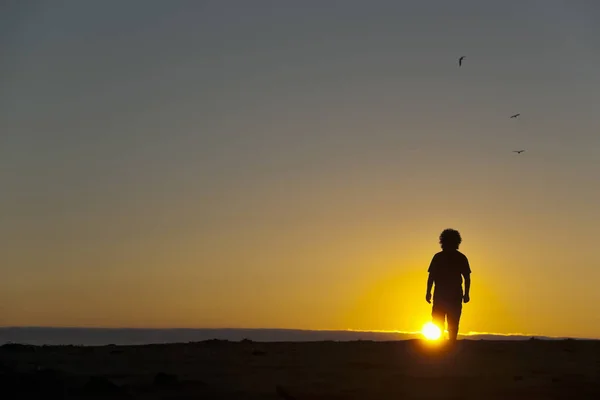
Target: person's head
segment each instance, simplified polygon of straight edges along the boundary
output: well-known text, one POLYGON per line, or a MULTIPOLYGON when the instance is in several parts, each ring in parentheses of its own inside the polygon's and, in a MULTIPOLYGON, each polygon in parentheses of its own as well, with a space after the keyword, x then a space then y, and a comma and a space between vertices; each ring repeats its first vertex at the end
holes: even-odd
POLYGON ((446 229, 439 235, 439 243, 442 249, 447 250, 458 250, 462 240, 460 233, 456 230, 452 229, 446 229))

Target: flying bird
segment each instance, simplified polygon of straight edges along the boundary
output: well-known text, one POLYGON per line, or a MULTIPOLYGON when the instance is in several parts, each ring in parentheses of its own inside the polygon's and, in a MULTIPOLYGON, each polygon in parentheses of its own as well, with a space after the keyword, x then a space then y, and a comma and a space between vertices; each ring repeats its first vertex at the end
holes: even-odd
POLYGON ((522 114, 518 113, 513 115, 509 118, 516 118, 520 116, 522 114))
POLYGON ((463 60, 467 57, 465 56, 461 56, 458 61, 459 67, 463 65, 462 64, 463 60))
POLYGON ((512 152, 518 153, 516 154, 520 154, 524 152, 526 150, 515 150, 512 152))

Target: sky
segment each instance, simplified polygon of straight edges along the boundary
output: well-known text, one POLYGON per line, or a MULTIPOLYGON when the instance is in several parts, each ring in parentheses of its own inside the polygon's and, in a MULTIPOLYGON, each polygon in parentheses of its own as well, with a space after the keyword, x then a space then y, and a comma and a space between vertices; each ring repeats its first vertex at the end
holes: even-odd
POLYGON ((64 0, 53 2, 7 0, 0 4, 0 326, 212 327, 385 330, 415 331, 430 319, 430 306, 424 301, 429 261, 439 249, 438 236, 445 227, 459 229, 472 271, 471 303, 464 305, 460 331, 535 334, 600 338, 600 261, 596 240, 600 218, 600 129, 600 4, 593 0, 448 1, 442 0, 387 1, 161 0, 64 0))

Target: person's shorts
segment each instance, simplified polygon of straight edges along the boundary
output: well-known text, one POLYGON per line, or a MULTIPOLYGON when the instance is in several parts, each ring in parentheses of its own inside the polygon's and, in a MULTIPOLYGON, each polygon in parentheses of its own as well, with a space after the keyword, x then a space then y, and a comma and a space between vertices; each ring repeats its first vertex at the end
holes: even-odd
POLYGON ((442 329, 445 327, 446 320, 448 325, 448 330, 458 330, 458 328, 462 310, 462 301, 435 301, 434 299, 432 310, 432 316, 433 322, 437 325, 442 329))

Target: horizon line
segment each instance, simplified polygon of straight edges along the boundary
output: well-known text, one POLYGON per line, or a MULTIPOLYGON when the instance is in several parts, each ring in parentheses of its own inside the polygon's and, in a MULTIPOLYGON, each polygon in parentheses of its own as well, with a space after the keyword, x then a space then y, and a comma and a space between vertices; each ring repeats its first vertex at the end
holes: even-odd
MULTIPOLYGON (((233 327, 122 327, 100 326, 47 326, 39 325, 17 326, 7 326, 1 325, 0 329, 67 329, 80 330, 84 329, 91 330, 185 330, 232 330, 263 331, 267 330, 274 331, 289 331, 312 332, 345 332, 393 334, 414 335, 420 335, 421 331, 382 330, 367 330, 347 328, 345 329, 317 329, 295 328, 255 328, 233 327)), ((566 339, 570 338, 574 339, 595 340, 600 339, 593 338, 570 336, 557 336, 542 334, 525 333, 519 332, 505 333, 489 332, 469 331, 465 333, 459 333, 459 336, 467 337, 472 336, 482 336, 521 337, 540 337, 560 339, 566 339)))

